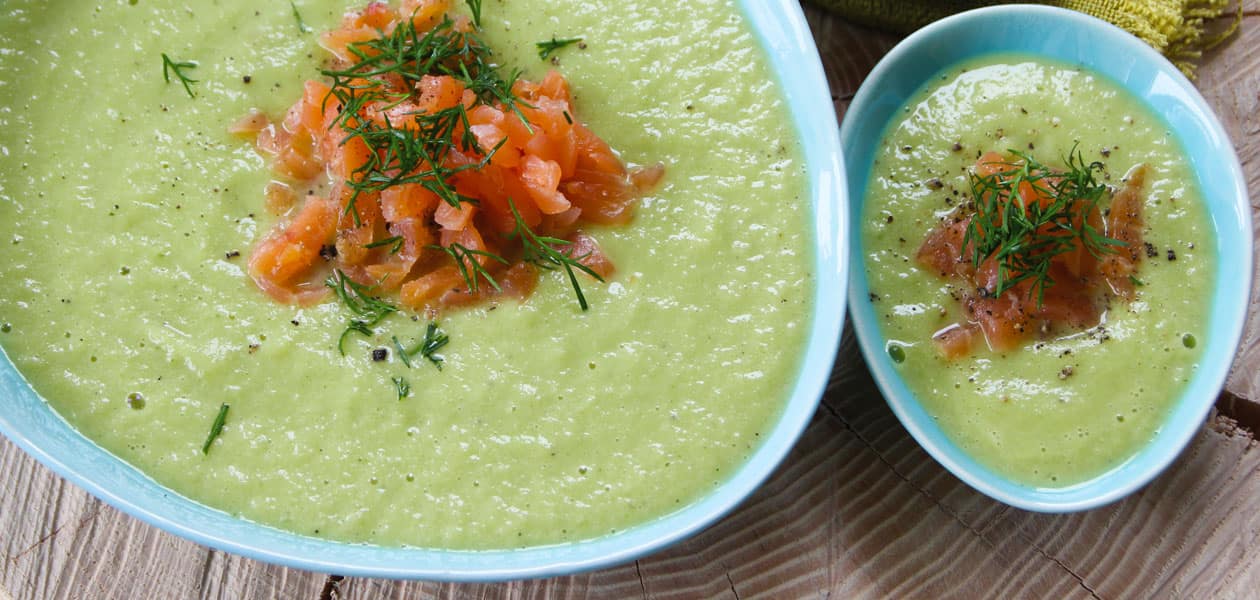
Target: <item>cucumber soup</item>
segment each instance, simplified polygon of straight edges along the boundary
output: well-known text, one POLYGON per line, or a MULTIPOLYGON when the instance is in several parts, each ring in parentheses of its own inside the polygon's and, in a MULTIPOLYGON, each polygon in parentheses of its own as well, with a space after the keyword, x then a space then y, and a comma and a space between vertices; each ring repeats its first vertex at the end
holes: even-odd
POLYGON ((1021 56, 997 55, 968 62, 946 72, 912 99, 901 118, 890 125, 873 167, 861 227, 871 295, 889 350, 908 386, 944 432, 980 463, 1013 480, 1037 487, 1064 487, 1091 479, 1123 463, 1158 431, 1180 388, 1193 376, 1205 327, 1207 303, 1200 291, 1210 289, 1215 270, 1210 229, 1196 183, 1166 125, 1110 80, 1073 67, 1021 56), (1110 299, 1098 325, 1075 333, 1036 336, 1014 352, 998 353, 986 349, 952 361, 939 355, 932 341, 934 333, 965 318, 958 297, 965 291, 915 262, 915 254, 928 232, 944 219, 952 219, 971 198, 967 172, 983 152, 1017 150, 1060 169, 1075 148, 1087 162, 1101 162, 1103 181, 1117 188, 1132 166, 1146 164, 1144 252, 1133 302, 1110 299))
POLYGON ((619 271, 608 283, 583 281, 590 311, 581 312, 561 271, 545 274, 532 298, 442 315, 441 327, 450 335, 443 369, 370 359, 372 350, 423 337, 426 322, 394 314, 375 338, 348 337, 344 357, 336 349, 348 313, 334 299, 303 309, 274 303, 248 281, 243 257, 276 220, 263 209, 262 191, 272 174, 250 145, 227 135, 226 127, 253 107, 276 117, 300 95, 303 81, 317 76, 324 53, 294 15, 316 32, 331 28, 358 1, 306 0, 262 4, 237 0, 190 4, 173 0, 10 0, 0 27, 0 345, 38 392, 81 433, 178 493, 242 517, 298 533, 348 541, 458 549, 508 548, 596 538, 677 510, 711 491, 743 462, 778 416, 799 366, 810 307, 812 257, 803 161, 772 73, 735 6, 729 1, 695 3, 680 20, 676 4, 657 0, 492 2, 483 7, 484 36, 507 71, 517 66, 536 81, 553 65, 538 59, 535 42, 580 34, 586 41, 556 54, 572 86, 577 115, 631 163, 665 162, 667 179, 639 205, 632 224, 596 232, 619 271), (193 96, 162 76, 162 55, 190 63, 193 96), (226 425, 206 455, 201 446, 222 402, 232 405, 226 425), (393 379, 406 376, 413 391, 400 401, 393 379))

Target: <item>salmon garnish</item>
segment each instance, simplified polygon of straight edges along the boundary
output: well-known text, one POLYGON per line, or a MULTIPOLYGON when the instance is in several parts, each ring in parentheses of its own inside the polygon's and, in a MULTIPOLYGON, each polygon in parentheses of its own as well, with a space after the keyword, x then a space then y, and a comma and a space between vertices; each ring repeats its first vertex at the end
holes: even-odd
POLYGON ((932 339, 939 353, 947 359, 955 359, 964 357, 970 354, 976 341, 976 336, 980 334, 976 325, 969 323, 962 324, 953 323, 935 333, 932 339))
POLYGON ((279 301, 307 303, 322 297, 321 278, 383 291, 398 290, 402 306, 431 312, 503 297, 527 298, 536 285, 540 268, 565 270, 583 309, 587 306, 576 274, 601 281, 616 272, 612 260, 582 227, 587 224, 624 224, 631 220, 637 198, 651 191, 664 177, 664 165, 629 169, 603 139, 576 118, 569 83, 555 70, 538 82, 500 79, 477 35, 478 23, 451 13, 452 0, 403 0, 397 8, 377 0, 344 15, 340 27, 320 35, 320 44, 333 56, 323 79, 305 82, 302 95, 277 122, 255 111, 231 127, 233 134, 254 138, 258 151, 271 158, 278 181, 267 189, 268 207, 292 213, 255 247, 249 272, 260 288, 279 301))
POLYGON ((1127 174, 1123 186, 1113 199, 1107 219, 1107 231, 1109 236, 1123 243, 1124 247, 1114 254, 1104 257, 1100 267, 1111 289, 1116 295, 1126 299, 1132 299, 1135 294, 1136 272, 1143 255, 1143 200, 1141 193, 1145 181, 1146 169, 1145 165, 1138 165, 1127 174))
POLYGON ((929 232, 916 254, 919 265, 942 278, 959 281, 964 320, 941 329, 932 337, 940 354, 950 360, 970 354, 981 338, 992 352, 1015 350, 1031 338, 1084 329, 1097 324, 1109 294, 1129 301, 1134 295, 1134 278, 1142 244, 1141 195, 1145 166, 1134 167, 1123 189, 1112 195, 1109 215, 1104 224, 1100 203, 1108 193, 1106 187, 1095 181, 1093 173, 1102 169, 1101 163, 1086 164, 1075 151, 1067 157, 1068 171, 1054 171, 1023 154, 986 153, 977 160, 971 175, 974 203, 952 214, 929 232), (1011 218, 1012 211, 1020 211, 1020 218, 1011 218))
POLYGON ((322 284, 321 250, 331 243, 336 234, 336 226, 339 209, 335 201, 319 197, 309 197, 292 219, 276 228, 255 247, 248 264, 249 274, 259 287, 274 299, 286 303, 311 304, 325 296, 327 291, 322 284))
POLYGON ((260 111, 253 109, 248 112, 245 116, 229 126, 228 132, 236 136, 246 138, 252 138, 256 136, 271 123, 266 115, 260 111))

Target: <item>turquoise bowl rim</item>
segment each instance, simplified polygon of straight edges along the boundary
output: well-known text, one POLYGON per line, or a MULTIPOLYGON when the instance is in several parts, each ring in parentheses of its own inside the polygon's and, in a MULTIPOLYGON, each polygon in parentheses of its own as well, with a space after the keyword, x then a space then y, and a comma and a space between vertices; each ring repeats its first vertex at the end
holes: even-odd
POLYGON ((822 65, 799 4, 794 0, 742 0, 738 3, 780 79, 787 107, 801 139, 809 175, 815 245, 813 311, 801 367, 780 417, 753 455, 721 487, 682 510, 609 536, 575 543, 506 551, 457 551, 411 548, 388 548, 315 539, 248 522, 179 496, 87 440, 52 411, 16 370, 6 354, 0 365, 0 433, 52 470, 123 512, 168 532, 220 550, 288 567, 351 576, 479 582, 563 575, 622 564, 685 539, 725 516, 753 492, 780 465, 815 413, 834 362, 843 323, 848 263, 847 187, 834 109, 822 65))
POLYGON ((1252 238, 1250 206, 1241 167, 1231 142, 1204 99, 1178 69, 1138 38, 1104 21, 1070 10, 1034 5, 1006 5, 973 10, 935 22, 906 38, 881 60, 856 94, 842 123, 841 136, 849 178, 851 223, 859 223, 875 148, 893 115, 925 82, 964 59, 1000 52, 1031 54, 1083 66, 1112 79, 1144 101, 1161 118, 1183 145, 1205 195, 1211 224, 1219 232, 1215 250, 1221 259, 1214 289, 1204 352, 1199 368, 1153 440, 1131 459, 1090 481, 1057 490, 1020 485, 981 466, 946 437, 903 382, 885 349, 876 314, 868 300, 869 288, 864 269, 860 227, 855 226, 850 241, 854 265, 850 272, 850 314, 863 355, 890 407, 912 436, 940 463, 973 488, 997 500, 1016 507, 1039 512, 1068 512, 1093 508, 1119 499, 1150 482, 1177 457, 1199 430, 1222 388, 1241 336, 1252 283, 1252 238))

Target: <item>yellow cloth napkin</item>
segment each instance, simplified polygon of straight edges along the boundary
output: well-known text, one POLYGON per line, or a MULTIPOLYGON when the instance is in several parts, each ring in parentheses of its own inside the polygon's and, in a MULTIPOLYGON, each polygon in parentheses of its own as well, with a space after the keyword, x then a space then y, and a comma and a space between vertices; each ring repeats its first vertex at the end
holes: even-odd
MULTIPOLYGON (((1165 55, 1188 75, 1193 73, 1193 60, 1234 33, 1242 19, 1242 0, 1043 0, 1037 3, 1077 10, 1106 20, 1131 32, 1165 55), (1233 23, 1220 33, 1212 35, 1206 34, 1208 22, 1223 16, 1235 1, 1237 10, 1233 23)), ((901 32, 909 32, 933 21, 957 12, 977 7, 1003 3, 997 0, 809 0, 856 22, 878 28, 901 32)))

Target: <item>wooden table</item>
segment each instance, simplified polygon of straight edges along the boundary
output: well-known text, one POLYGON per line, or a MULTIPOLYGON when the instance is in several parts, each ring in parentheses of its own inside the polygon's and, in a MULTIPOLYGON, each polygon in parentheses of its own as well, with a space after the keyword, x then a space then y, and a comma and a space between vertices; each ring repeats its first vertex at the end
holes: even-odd
MULTIPOLYGON (((687 542, 624 566, 570 577, 492 585, 459 585, 344 578, 268 565, 198 546, 124 515, 54 475, 0 437, 0 600, 36 598, 373 598, 430 595, 480 597, 590 596, 599 598, 650 597, 991 597, 1112 598, 1135 597, 1257 597, 1260 593, 1260 343, 1260 318, 1251 318, 1231 377, 1215 411, 1185 454, 1151 485, 1120 503, 1076 515, 1041 515, 1010 508, 971 490, 933 461, 905 432, 876 391, 849 334, 845 338, 831 385, 813 422, 777 474, 734 513, 687 542)), ((1260 190, 1260 0, 1245 0, 1247 15, 1241 35, 1206 56, 1197 83, 1237 146, 1255 208, 1260 190)), ((899 37, 857 28, 811 7, 808 11, 841 117, 860 81, 899 37)))

